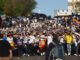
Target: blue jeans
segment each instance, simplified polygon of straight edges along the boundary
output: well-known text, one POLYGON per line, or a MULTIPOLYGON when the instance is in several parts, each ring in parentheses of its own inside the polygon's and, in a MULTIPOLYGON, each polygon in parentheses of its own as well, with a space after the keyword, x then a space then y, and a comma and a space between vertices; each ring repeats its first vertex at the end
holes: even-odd
POLYGON ((68 53, 71 53, 71 44, 67 44, 67 49, 68 53))

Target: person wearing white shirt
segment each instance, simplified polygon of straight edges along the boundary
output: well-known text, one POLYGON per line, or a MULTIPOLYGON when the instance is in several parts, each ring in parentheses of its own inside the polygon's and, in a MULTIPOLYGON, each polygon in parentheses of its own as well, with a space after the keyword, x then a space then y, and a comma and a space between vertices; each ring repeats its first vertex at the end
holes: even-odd
POLYGON ((52 34, 48 33, 50 34, 47 36, 47 45, 49 45, 51 43, 53 39, 52 34))
POLYGON ((29 38, 30 38, 29 44, 30 43, 34 43, 35 42, 35 38, 34 35, 31 34, 29 38))
POLYGON ((7 41, 10 43, 13 43, 13 37, 10 35, 11 36, 7 37, 7 41))
POLYGON ((29 42, 29 47, 30 53, 29 51, 30 55, 34 55, 35 49, 34 45, 35 41, 35 37, 32 32, 29 37, 30 41, 29 42))
POLYGON ((71 28, 74 33, 76 30, 75 26, 73 25, 71 28))
POLYGON ((76 35, 80 36, 80 33, 74 32, 75 35, 76 33, 76 35))
POLYGON ((26 35, 24 38, 23 44, 24 43, 25 44, 29 43, 29 35, 26 35))
POLYGON ((79 53, 80 47, 80 38, 77 34, 76 39, 77 37, 77 45, 76 50, 76 54, 73 54, 77 56, 79 55, 80 57, 80 51, 79 53))
POLYGON ((14 45, 13 38, 10 34, 8 38, 7 36, 7 40, 10 44, 13 49, 14 47, 14 45))
POLYGON ((29 42, 30 38, 29 40, 29 35, 25 35, 23 43, 25 44, 25 51, 24 55, 29 56, 29 42))
POLYGON ((39 43, 39 39, 37 35, 35 37, 35 43, 39 43))
POLYGON ((75 45, 76 47, 78 43, 77 44, 77 39, 75 34, 73 34, 72 37, 73 37, 73 41, 75 45))

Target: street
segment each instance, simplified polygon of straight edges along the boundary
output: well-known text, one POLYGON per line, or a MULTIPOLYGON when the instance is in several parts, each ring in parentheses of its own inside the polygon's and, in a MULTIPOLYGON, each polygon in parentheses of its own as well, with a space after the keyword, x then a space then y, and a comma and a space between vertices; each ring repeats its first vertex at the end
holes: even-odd
MULTIPOLYGON (((32 56, 28 57, 24 56, 25 57, 17 58, 19 57, 15 57, 11 60, 45 60, 45 56, 32 56)), ((68 56, 64 58, 66 59, 64 60, 80 60, 80 56, 68 56)))

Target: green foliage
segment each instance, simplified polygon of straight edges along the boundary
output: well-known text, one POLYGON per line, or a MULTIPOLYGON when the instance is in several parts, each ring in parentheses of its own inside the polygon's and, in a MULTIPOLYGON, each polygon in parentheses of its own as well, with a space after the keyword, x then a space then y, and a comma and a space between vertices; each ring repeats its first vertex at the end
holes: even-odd
POLYGON ((80 12, 80 2, 76 2, 75 5, 75 9, 76 7, 75 12, 78 13, 80 12))
POLYGON ((80 6, 80 2, 76 2, 76 7, 79 7, 80 6))
POLYGON ((0 14, 5 14, 11 16, 18 16, 25 15, 23 16, 30 14, 34 8, 35 8, 37 3, 36 2, 35 0, 0 0, 0 14))
POLYGON ((4 9, 5 0, 0 0, 0 14, 1 14, 5 13, 4 12, 3 13, 4 9))

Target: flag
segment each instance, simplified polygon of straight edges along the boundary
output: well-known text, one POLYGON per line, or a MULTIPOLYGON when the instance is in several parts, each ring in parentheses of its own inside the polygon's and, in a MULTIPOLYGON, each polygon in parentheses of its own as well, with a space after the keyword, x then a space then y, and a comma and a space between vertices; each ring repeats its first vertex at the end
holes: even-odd
POLYGON ((77 21, 77 19, 75 18, 73 18, 73 22, 76 23, 77 21))
POLYGON ((42 50, 46 45, 46 40, 40 40, 39 45, 40 50, 42 50))
POLYGON ((80 23, 80 21, 77 21, 78 26, 80 23))
POLYGON ((14 44, 12 43, 10 43, 11 47, 14 48, 14 44))

